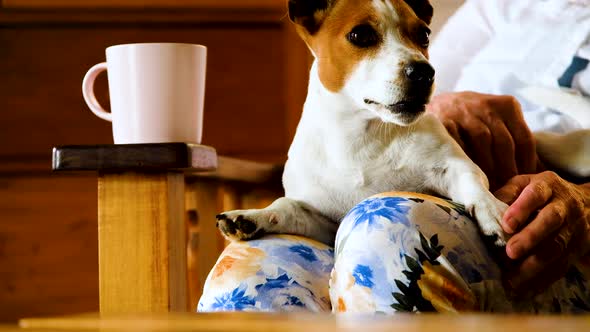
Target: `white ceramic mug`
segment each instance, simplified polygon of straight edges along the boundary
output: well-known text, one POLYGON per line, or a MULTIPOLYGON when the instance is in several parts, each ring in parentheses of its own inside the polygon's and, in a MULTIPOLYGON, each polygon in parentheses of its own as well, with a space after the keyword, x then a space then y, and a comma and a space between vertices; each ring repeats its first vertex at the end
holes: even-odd
POLYGON ((110 46, 106 50, 106 63, 100 63, 92 67, 84 77, 82 88, 84 99, 93 113, 103 119, 112 122, 114 143, 121 144, 176 142, 201 143, 206 69, 206 47, 201 45, 174 43, 140 43, 110 46), (94 82, 99 73, 108 70, 108 80, 111 109, 110 113, 104 110, 98 102, 94 94, 94 82))

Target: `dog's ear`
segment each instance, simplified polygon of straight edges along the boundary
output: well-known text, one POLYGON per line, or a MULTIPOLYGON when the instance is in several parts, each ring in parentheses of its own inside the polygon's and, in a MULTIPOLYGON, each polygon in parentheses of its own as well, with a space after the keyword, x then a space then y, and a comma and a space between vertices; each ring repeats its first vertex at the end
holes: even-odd
POLYGON ((427 24, 430 24, 432 19, 433 13, 433 8, 429 0, 404 0, 414 11, 417 16, 427 24))
POLYGON ((329 6, 329 0, 288 0, 288 6, 289 18, 295 23, 305 28, 309 34, 314 34, 319 28, 322 19, 329 6))

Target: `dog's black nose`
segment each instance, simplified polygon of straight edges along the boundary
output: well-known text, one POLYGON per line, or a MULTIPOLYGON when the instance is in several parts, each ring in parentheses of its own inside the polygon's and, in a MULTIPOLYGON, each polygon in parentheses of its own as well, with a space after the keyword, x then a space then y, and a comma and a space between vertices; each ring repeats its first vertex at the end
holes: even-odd
POLYGON ((412 62, 405 67, 405 71, 406 77, 415 83, 420 83, 424 84, 433 82, 434 78, 435 71, 433 67, 427 62, 412 62))

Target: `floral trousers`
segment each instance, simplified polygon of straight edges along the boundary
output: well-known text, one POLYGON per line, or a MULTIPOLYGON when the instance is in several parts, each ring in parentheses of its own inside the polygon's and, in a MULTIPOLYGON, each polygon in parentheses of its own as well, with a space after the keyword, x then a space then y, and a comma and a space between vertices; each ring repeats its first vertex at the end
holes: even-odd
POLYGON ((293 311, 379 313, 390 314, 397 312, 452 312, 475 311, 493 312, 566 313, 590 313, 590 266, 579 264, 571 267, 565 276, 544 292, 533 297, 516 299, 505 292, 502 282, 501 268, 480 236, 477 225, 466 214, 461 206, 449 201, 426 195, 396 192, 378 195, 367 199, 355 206, 343 219, 338 230, 334 248, 303 237, 288 235, 272 235, 249 241, 231 243, 224 251, 207 278, 197 310, 201 312, 224 311, 293 311))

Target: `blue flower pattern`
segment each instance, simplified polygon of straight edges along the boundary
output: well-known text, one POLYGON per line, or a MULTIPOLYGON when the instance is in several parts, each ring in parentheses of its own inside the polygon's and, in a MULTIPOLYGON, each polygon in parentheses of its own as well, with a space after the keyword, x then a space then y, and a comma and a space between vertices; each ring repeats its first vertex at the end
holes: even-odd
POLYGON ((302 307, 306 306, 304 304, 298 297, 294 296, 288 296, 287 299, 288 301, 283 305, 296 306, 302 307))
POLYGON ((276 278, 270 278, 272 279, 267 278, 265 283, 258 285, 255 287, 258 292, 262 292, 267 293, 275 289, 280 289, 287 288, 291 284, 298 287, 302 287, 296 282, 285 273, 276 278))
MULTIPOLYGON (((558 281, 544 294, 532 300, 514 303, 505 295, 501 281, 501 272, 479 237, 476 225, 453 204, 446 205, 439 199, 431 201, 423 196, 413 200, 407 196, 386 196, 368 198, 356 206, 342 219, 336 241, 337 257, 334 263, 334 249, 300 237, 290 236, 270 236, 240 244, 259 250, 265 254, 258 268, 245 272, 233 267, 220 276, 211 276, 198 306, 198 311, 312 311, 316 312, 347 311, 394 313, 397 308, 407 307, 408 296, 412 290, 421 287, 418 273, 436 273, 437 269, 443 269, 441 276, 455 276, 448 280, 468 298, 472 297, 476 301, 471 309, 495 312, 528 312, 532 313, 551 312, 580 313, 590 311, 590 277, 575 269, 568 272, 567 277, 558 281), (430 248, 443 248, 438 256, 424 248, 424 239, 428 240, 430 248), (418 234, 423 234, 422 243, 418 234)), ((457 311, 465 307, 463 302, 457 304, 457 311)), ((423 304, 428 305, 430 298, 424 298, 423 304)))
MULTIPOLYGON (((245 274, 239 269, 232 267, 222 274, 212 272, 206 283, 204 291, 197 307, 198 312, 225 311, 327 311, 330 307, 329 296, 327 286, 331 269, 332 271, 334 250, 327 246, 311 240, 285 235, 269 235, 262 239, 236 243, 232 243, 230 247, 237 247, 241 254, 244 250, 238 248, 245 246, 266 255, 258 257, 263 261, 258 268, 245 274)), ((248 256, 238 256, 240 260, 248 262, 247 266, 252 266, 253 253, 248 256)), ((229 255, 230 261, 235 261, 228 247, 217 264, 222 264, 224 254, 229 255)))
POLYGON ((245 295, 246 287, 243 285, 233 290, 231 293, 226 293, 217 298, 216 299, 212 306, 213 311, 242 311, 253 307, 255 303, 254 299, 245 295))
POLYGON ((354 220, 353 227, 354 228, 363 223, 367 223, 369 227, 377 225, 380 218, 384 218, 392 222, 400 223, 409 227, 410 223, 407 217, 407 214, 411 207, 407 205, 408 199, 401 197, 386 197, 384 198, 370 198, 363 201, 353 208, 343 219, 351 218, 354 220))
POLYGON ((260 304, 263 307, 270 307, 279 306, 284 309, 290 306, 299 308, 305 308, 305 304, 301 298, 313 298, 313 294, 310 290, 305 288, 292 278, 284 271, 280 270, 281 275, 275 278, 266 278, 265 282, 256 286, 255 288, 258 294, 265 294, 265 298, 259 298, 260 304))
POLYGON ((303 245, 295 245, 289 248, 289 250, 293 252, 298 254, 303 258, 310 262, 314 262, 318 260, 317 256, 314 253, 312 249, 303 245))
POLYGON ((373 272, 369 266, 363 265, 357 265, 355 269, 354 268, 353 276, 355 279, 355 283, 362 286, 370 288, 374 285, 373 278, 373 272))

